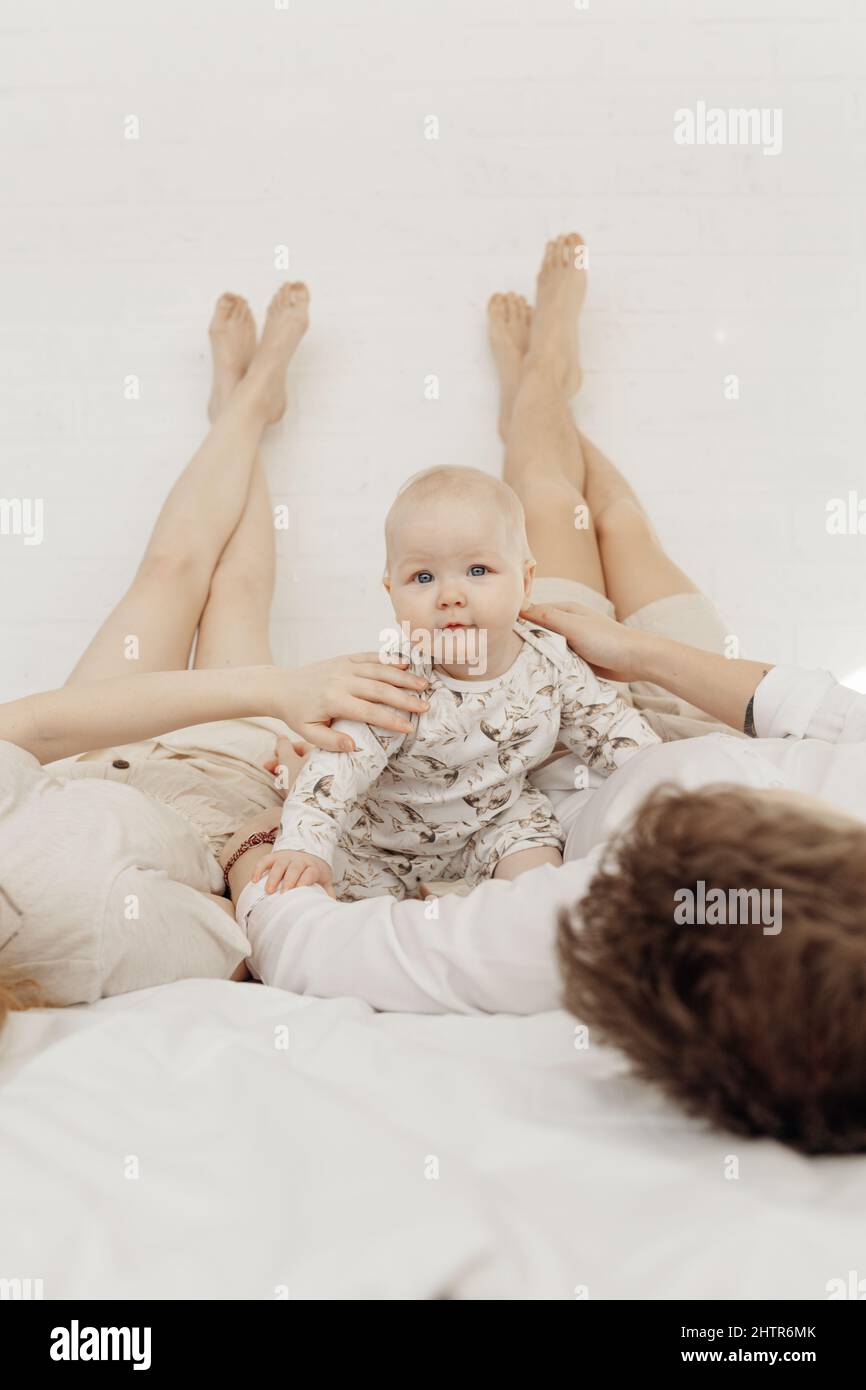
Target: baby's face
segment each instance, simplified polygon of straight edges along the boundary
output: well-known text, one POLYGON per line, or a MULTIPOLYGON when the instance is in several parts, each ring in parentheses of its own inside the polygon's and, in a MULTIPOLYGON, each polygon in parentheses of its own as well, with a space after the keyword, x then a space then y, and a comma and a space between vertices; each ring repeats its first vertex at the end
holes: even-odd
POLYGON ((417 512, 409 510, 392 539, 389 590, 397 621, 431 633, 456 626, 486 630, 490 644, 499 641, 510 629, 529 596, 531 570, 504 515, 472 500, 456 508, 452 498, 426 502, 417 512))

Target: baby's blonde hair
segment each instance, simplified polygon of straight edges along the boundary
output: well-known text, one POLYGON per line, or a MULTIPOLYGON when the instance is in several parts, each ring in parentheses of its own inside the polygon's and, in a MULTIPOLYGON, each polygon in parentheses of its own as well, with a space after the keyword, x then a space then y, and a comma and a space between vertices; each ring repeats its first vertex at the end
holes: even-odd
POLYGON ((431 498, 451 497, 455 506, 468 499, 480 497, 503 516, 521 553, 521 560, 532 560, 527 537, 524 510, 520 499, 511 487, 501 480, 475 468, 452 465, 439 465, 424 470, 410 477, 399 489, 385 519, 386 576, 390 570, 395 531, 409 505, 415 509, 431 498))

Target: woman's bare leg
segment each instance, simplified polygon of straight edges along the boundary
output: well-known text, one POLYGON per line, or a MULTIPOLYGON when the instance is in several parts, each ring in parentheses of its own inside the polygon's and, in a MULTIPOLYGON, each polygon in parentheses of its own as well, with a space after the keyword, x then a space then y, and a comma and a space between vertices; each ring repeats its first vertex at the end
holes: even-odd
POLYGON ((269 618, 275 580, 275 540, 273 515, 269 493, 261 462, 257 460, 254 467, 245 509, 221 556, 211 579, 207 600, 200 622, 194 662, 195 669, 272 663, 269 630, 269 618))
POLYGON ((586 496, 593 517, 602 563, 607 594, 613 603, 618 619, 622 620, 650 602, 677 594, 700 591, 667 555, 637 495, 610 460, 585 436, 581 435, 582 452, 586 465, 586 496))
POLYGON ((529 546, 537 562, 537 575, 576 579, 605 594, 604 574, 593 522, 584 492, 586 470, 580 439, 567 402, 581 384, 577 345, 577 322, 585 291, 585 270, 577 263, 581 237, 573 234, 548 242, 537 282, 536 306, 532 316, 518 296, 494 296, 489 305, 490 336, 502 388, 500 427, 506 432, 504 478, 517 493, 525 508, 529 546), (525 336, 528 340, 524 356, 519 349, 525 336))
MULTIPOLYGON (((237 526, 224 547, 211 578, 207 599, 199 623, 194 662, 195 669, 243 665, 270 664, 272 660, 269 630, 269 619, 275 579, 275 537, 270 498, 261 458, 256 454, 245 506, 237 526)), ((214 420, 222 413, 243 374, 236 359, 221 363, 223 370, 218 370, 215 356, 214 384, 209 405, 210 418, 214 420)))
POLYGON ((620 619, 656 599, 695 590, 696 586, 667 556, 638 497, 611 461, 575 426, 567 403, 582 383, 576 340, 577 321, 585 290, 585 272, 574 264, 582 240, 574 234, 548 243, 538 282, 538 303, 535 313, 519 295, 494 295, 489 304, 490 337, 500 381, 500 432, 506 443, 505 479, 518 493, 525 508, 531 549, 538 563, 537 574, 576 579, 609 596, 620 619), (575 519, 587 524, 575 527, 575 519))
POLYGON ((503 444, 507 444, 514 404, 522 376, 524 360, 529 346, 533 309, 523 296, 510 292, 493 294, 488 304, 488 337, 497 372, 500 393, 498 427, 503 444))
MULTIPOLYGON (((308 293, 303 285, 284 285, 272 299, 260 345, 201 446, 173 488, 162 508, 133 584, 99 630, 70 677, 70 682, 99 679, 135 671, 186 668, 195 631, 207 598, 214 569, 245 508, 261 436, 268 424, 279 419, 285 408, 285 370, 307 326, 308 293)), ((223 313, 246 320, 244 301, 237 301, 234 310, 223 305, 223 313)))

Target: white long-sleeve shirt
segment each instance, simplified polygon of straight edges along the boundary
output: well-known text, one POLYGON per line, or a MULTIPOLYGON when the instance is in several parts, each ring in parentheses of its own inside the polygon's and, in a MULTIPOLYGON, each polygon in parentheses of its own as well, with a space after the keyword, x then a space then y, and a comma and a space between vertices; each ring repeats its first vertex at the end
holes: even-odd
POLYGON ((460 879, 473 883, 491 874, 501 856, 527 843, 536 830, 561 844, 558 827, 549 823, 550 809, 535 792, 528 807, 520 801, 527 773, 543 764, 560 741, 586 766, 606 777, 641 749, 660 742, 638 711, 569 649, 564 637, 518 618, 513 627, 522 640, 521 651, 506 672, 490 680, 454 679, 406 649, 415 671, 429 680, 428 710, 411 718, 411 734, 378 732, 361 723, 339 721, 334 727, 349 730, 359 751, 349 754, 315 750, 306 760, 285 803, 274 850, 295 850, 315 855, 332 865, 338 845, 357 854, 356 886, 344 871, 348 888, 358 887, 362 896, 365 860, 380 854, 400 879, 460 879), (489 826, 477 854, 462 854, 475 836, 489 826))
MULTIPOLYGON (((690 787, 720 781, 756 787, 781 785, 822 796, 866 821, 866 696, 841 686, 829 672, 776 667, 762 680, 755 694, 754 715, 758 738, 750 741, 716 734, 646 750, 615 774, 587 806, 578 793, 579 818, 570 828, 564 866, 533 869, 512 882, 490 881, 466 896, 446 895, 437 901, 435 918, 429 903, 381 897, 349 904, 335 903, 319 886, 266 896, 263 883, 247 885, 238 902, 237 915, 249 934, 253 971, 267 984, 322 997, 355 996, 382 1010, 436 1013, 508 1012, 526 1014, 560 1007, 560 984, 554 949, 558 911, 579 902, 594 874, 609 833, 620 826, 654 786, 672 779, 690 787)), ((556 810, 564 825, 569 826, 568 808, 563 802, 556 810)))

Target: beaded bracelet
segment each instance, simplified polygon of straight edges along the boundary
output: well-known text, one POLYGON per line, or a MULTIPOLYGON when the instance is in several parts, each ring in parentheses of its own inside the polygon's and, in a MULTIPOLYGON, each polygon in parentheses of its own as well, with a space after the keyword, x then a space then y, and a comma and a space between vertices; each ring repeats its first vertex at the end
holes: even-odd
POLYGON ((224 867, 224 877, 227 893, 230 893, 229 879, 228 875, 235 862, 249 849, 257 845, 265 843, 273 844, 276 838, 279 827, 273 827, 271 830, 256 832, 243 841, 239 847, 232 854, 224 867))

